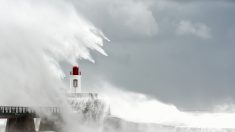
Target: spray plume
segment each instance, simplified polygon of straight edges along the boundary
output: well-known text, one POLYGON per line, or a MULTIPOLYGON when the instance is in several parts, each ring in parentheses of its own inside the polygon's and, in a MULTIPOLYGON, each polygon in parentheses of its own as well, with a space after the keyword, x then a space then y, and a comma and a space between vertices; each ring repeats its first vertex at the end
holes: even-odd
POLYGON ((62 95, 59 90, 64 87, 60 77, 64 77, 64 74, 60 67, 59 62, 65 61, 71 64, 77 64, 77 59, 86 59, 92 62, 94 62, 90 54, 90 50, 95 50, 104 55, 107 55, 101 47, 103 46, 103 40, 107 38, 103 35, 101 31, 96 28, 79 14, 78 14, 73 6, 69 3, 62 0, 42 0, 38 1, 30 0, 0 0, 0 70, 0 85, 1 89, 0 96, 1 97, 0 101, 1 105, 36 105, 34 104, 43 105, 49 105, 54 104, 59 100, 60 100, 62 95))

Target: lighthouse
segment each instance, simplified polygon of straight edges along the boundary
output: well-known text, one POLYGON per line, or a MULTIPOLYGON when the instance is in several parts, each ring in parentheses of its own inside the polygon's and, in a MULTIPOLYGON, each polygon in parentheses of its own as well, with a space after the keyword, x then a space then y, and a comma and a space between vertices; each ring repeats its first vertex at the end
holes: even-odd
POLYGON ((81 93, 81 73, 78 66, 73 66, 72 71, 70 73, 70 86, 69 93, 73 94, 80 93, 81 93))
POLYGON ((72 70, 70 73, 70 85, 69 89, 67 93, 67 99, 69 104, 70 104, 72 112, 75 114, 83 115, 80 117, 85 117, 82 119, 86 120, 90 120, 91 119, 95 121, 100 121, 101 117, 103 117, 104 114, 110 115, 110 107, 108 113, 109 114, 105 113, 106 109, 106 106, 104 102, 99 98, 98 93, 90 92, 83 92, 87 90, 84 90, 84 88, 82 93, 81 84, 81 72, 79 67, 78 66, 74 66, 73 65, 72 70))

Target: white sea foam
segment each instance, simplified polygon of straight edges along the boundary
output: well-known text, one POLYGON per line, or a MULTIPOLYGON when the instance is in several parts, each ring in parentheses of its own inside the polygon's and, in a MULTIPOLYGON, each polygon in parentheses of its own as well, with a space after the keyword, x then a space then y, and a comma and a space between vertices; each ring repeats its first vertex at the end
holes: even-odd
POLYGON ((221 112, 217 111, 209 112, 190 112, 180 111, 175 105, 171 104, 167 104, 160 101, 154 98, 152 98, 140 93, 136 93, 120 89, 108 83, 105 83, 100 85, 102 88, 101 92, 103 93, 109 103, 111 107, 111 112, 112 116, 136 123, 147 123, 152 124, 150 123, 160 124, 164 126, 170 126, 181 131, 191 130, 194 131, 194 127, 198 131, 214 131, 221 130, 221 128, 227 128, 231 129, 235 132, 235 125, 234 127, 235 117, 235 113, 230 111, 230 112, 225 111, 221 112))

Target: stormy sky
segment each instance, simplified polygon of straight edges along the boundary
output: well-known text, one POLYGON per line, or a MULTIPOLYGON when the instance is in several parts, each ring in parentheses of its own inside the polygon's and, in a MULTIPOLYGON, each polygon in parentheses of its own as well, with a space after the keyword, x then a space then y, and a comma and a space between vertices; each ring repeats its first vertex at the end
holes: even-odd
MULTIPOLYGON (((95 52, 92 53, 96 63, 94 64, 88 61, 79 61, 83 74, 83 86, 88 87, 101 79, 105 79, 110 83, 118 87, 132 91, 146 94, 167 103, 171 103, 184 110, 210 110, 214 105, 221 104, 235 103, 235 60, 234 62, 235 54, 235 19, 234 15, 235 11, 235 3, 231 0, 121 0, 67 0, 75 6, 77 11, 90 21, 106 35, 111 41, 105 41, 104 49, 108 53, 108 57, 103 56, 95 52)), ((63 64, 65 71, 70 65, 63 64)))

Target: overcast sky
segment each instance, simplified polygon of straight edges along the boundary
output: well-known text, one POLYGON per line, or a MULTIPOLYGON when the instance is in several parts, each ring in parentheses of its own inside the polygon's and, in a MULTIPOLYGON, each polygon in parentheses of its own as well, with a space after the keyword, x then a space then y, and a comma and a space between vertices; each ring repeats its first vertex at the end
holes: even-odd
POLYGON ((80 61, 83 73, 83 86, 89 87, 89 85, 99 78, 107 79, 107 81, 114 85, 131 91, 140 92, 154 97, 164 102, 174 104, 181 109, 190 110, 205 110, 217 104, 230 103, 235 102, 235 44, 235 3, 231 0, 121 0, 68 0, 75 6, 78 12, 93 23, 96 27, 100 28, 111 41, 105 43, 104 48, 109 55, 108 57, 103 56, 94 52, 93 54, 96 64, 93 64, 87 61, 80 61))

